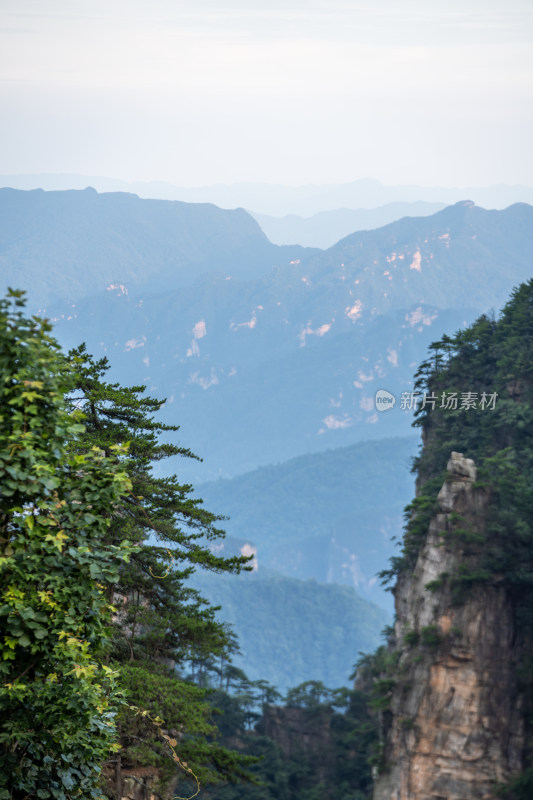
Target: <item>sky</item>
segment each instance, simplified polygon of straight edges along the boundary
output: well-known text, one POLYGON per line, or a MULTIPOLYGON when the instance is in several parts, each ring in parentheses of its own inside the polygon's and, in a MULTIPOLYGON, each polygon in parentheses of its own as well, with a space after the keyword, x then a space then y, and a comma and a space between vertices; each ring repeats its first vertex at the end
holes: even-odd
POLYGON ((459 186, 516 183, 533 185, 533 0, 264 0, 0 0, 0 174, 69 173, 105 176, 131 181, 165 180, 183 187, 248 181, 286 184, 341 183, 372 177, 388 184, 459 186))

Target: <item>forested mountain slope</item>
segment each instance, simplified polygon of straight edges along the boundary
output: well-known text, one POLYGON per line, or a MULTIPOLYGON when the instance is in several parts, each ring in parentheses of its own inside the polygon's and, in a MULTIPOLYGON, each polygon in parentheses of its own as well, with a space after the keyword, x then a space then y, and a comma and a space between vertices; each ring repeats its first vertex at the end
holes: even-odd
POLYGON ((384 610, 362 598, 353 587, 319 583, 314 580, 300 580, 265 571, 235 577, 203 573, 193 577, 191 582, 210 603, 223 606, 217 618, 231 624, 237 637, 241 653, 233 656, 233 663, 244 670, 251 680, 265 679, 284 693, 288 688, 309 680, 317 680, 332 688, 346 685, 359 651, 369 653, 379 645, 381 632, 391 618, 384 610))
POLYGON ((389 609, 392 605, 390 593, 383 590, 376 575, 388 558, 398 552, 392 537, 400 537, 403 523, 403 509, 413 492, 413 479, 410 473, 411 461, 417 450, 417 436, 364 442, 316 454, 308 454, 278 465, 270 465, 231 479, 221 480, 199 486, 198 491, 209 506, 228 516, 225 526, 228 536, 255 549, 259 575, 266 569, 302 579, 311 578, 324 582, 336 582, 354 587, 361 596, 389 609))

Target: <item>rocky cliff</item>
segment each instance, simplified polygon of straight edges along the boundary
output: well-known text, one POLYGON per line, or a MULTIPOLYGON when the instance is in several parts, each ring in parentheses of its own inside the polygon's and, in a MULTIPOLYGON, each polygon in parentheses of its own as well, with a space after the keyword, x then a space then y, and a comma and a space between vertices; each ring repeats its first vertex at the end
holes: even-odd
POLYGON ((395 636, 398 659, 389 710, 384 713, 383 770, 376 780, 373 800, 487 800, 494 797, 494 786, 521 769, 525 738, 516 673, 517 649, 513 611, 505 589, 496 579, 485 585, 477 585, 459 597, 449 577, 476 566, 476 547, 470 545, 482 537, 490 498, 487 489, 476 486, 476 468, 473 461, 454 451, 449 461, 447 478, 438 495, 438 509, 430 524, 413 569, 401 572, 395 589, 396 616, 395 636))

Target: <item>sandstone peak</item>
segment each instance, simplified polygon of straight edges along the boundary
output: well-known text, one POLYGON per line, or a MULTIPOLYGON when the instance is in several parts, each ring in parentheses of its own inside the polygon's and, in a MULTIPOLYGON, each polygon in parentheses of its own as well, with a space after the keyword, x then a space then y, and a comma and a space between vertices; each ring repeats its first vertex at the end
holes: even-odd
POLYGON ((382 720, 384 768, 375 783, 374 800, 494 800, 493 787, 519 769, 524 745, 524 730, 515 675, 509 655, 515 635, 512 608, 504 588, 495 583, 471 587, 458 603, 453 580, 464 568, 476 569, 476 552, 466 553, 460 531, 483 537, 490 496, 484 488, 475 485, 476 471, 474 461, 457 452, 452 452, 448 465, 448 475, 438 495, 438 509, 429 524, 414 567, 400 575, 395 590, 397 620, 395 626, 396 675, 388 709, 382 720))

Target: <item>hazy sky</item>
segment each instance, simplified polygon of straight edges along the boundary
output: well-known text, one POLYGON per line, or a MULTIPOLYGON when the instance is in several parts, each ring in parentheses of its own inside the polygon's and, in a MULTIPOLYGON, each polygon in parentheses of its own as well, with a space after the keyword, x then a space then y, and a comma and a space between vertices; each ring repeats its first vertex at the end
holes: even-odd
POLYGON ((0 0, 0 83, 2 118, 0 129, 0 173, 58 172, 108 176, 128 180, 167 180, 180 185, 259 181, 287 183, 344 182, 370 176, 386 183, 463 185, 499 182, 533 184, 533 0, 185 0, 0 0))

